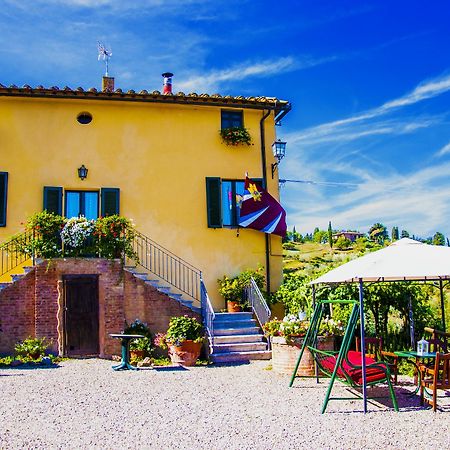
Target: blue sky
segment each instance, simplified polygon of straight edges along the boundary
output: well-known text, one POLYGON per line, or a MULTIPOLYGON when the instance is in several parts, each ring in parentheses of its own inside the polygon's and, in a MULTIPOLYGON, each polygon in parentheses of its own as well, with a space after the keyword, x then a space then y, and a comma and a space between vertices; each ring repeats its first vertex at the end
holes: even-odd
POLYGON ((287 141, 287 155, 279 167, 282 179, 311 180, 316 184, 286 183, 281 190, 282 202, 287 209, 289 229, 294 225, 301 232, 311 232, 316 225, 325 229, 331 219, 334 228, 367 230, 375 222, 383 222, 390 230, 393 225, 425 238, 439 231, 450 237, 450 6, 448 0, 432 1, 344 1, 304 0, 279 2, 264 0, 141 0, 45 0, 22 1, 2 0, 0 4, 0 84, 99 87, 103 66, 97 59, 96 41, 104 41, 113 51, 110 73, 122 89, 161 89, 161 72, 174 71, 174 91, 275 96, 292 102, 293 108, 277 131, 279 137, 287 141))

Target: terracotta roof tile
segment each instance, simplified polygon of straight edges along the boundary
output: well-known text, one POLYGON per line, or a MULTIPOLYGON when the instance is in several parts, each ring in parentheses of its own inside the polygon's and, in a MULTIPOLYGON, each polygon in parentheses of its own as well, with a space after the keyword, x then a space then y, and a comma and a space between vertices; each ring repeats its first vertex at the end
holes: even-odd
POLYGON ((61 89, 57 86, 53 86, 49 88, 39 85, 34 88, 26 84, 21 88, 13 84, 8 87, 0 84, 0 96, 48 97, 53 98, 61 97, 68 98, 99 99, 98 98, 148 102, 167 102, 185 104, 198 104, 213 105, 231 107, 234 105, 241 108, 272 109, 279 113, 284 111, 284 115, 290 108, 290 103, 284 100, 280 100, 276 98, 260 96, 256 97, 252 96, 247 97, 241 96, 222 95, 217 93, 213 94, 191 92, 187 94, 183 92, 163 94, 157 90, 152 91, 142 90, 138 93, 131 89, 125 93, 122 89, 118 88, 113 92, 99 91, 93 87, 86 89, 79 87, 72 89, 67 86, 61 89))

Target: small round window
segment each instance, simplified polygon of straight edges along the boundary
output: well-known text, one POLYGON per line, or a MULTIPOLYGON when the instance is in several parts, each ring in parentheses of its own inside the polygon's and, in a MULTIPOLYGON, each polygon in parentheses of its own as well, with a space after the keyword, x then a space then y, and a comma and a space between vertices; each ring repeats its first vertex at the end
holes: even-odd
POLYGON ((77 117, 77 121, 81 124, 89 124, 92 120, 92 116, 90 113, 86 112, 81 112, 77 117))

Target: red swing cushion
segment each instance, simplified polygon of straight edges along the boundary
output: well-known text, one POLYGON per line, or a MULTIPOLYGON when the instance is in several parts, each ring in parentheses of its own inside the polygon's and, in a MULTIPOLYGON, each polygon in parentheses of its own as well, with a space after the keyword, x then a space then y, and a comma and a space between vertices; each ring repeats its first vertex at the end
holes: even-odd
MULTIPOLYGON (((361 352, 353 351, 349 351, 346 359, 345 357, 342 363, 342 368, 338 367, 337 375, 341 378, 345 378, 344 371, 353 381, 356 385, 362 385, 363 381, 362 376, 362 368, 355 368, 351 365, 361 366, 362 363, 361 352)), ((376 363, 375 359, 365 356, 366 370, 366 382, 370 383, 378 381, 382 381, 386 379, 386 374, 380 367, 367 367, 368 365, 376 363)), ((320 360, 323 368, 332 373, 336 363, 337 355, 331 355, 320 360)))

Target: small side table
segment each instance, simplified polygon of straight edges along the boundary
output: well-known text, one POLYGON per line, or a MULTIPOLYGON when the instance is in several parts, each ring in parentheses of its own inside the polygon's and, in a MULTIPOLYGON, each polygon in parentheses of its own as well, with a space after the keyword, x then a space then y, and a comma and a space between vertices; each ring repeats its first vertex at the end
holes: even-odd
POLYGON ((420 369, 419 360, 424 359, 436 359, 436 353, 426 353, 420 354, 415 351, 396 351, 395 354, 399 357, 405 358, 410 363, 415 366, 417 381, 417 386, 415 390, 409 395, 414 396, 419 392, 421 383, 421 378, 422 378, 420 369))
POLYGON ((116 371, 121 370, 138 370, 138 367, 132 366, 129 362, 129 344, 132 339, 138 339, 146 337, 142 335, 130 334, 110 334, 111 338, 116 338, 121 340, 121 363, 118 365, 112 367, 112 369, 116 371))

